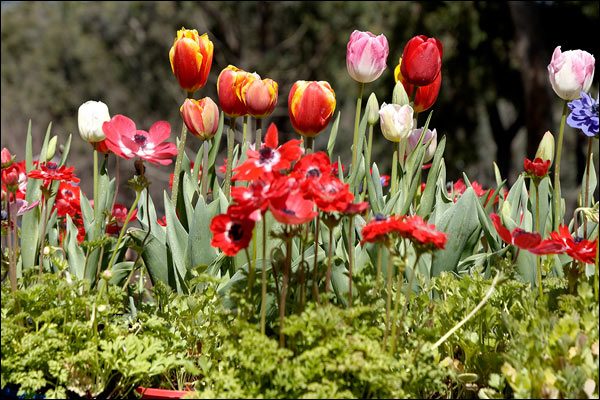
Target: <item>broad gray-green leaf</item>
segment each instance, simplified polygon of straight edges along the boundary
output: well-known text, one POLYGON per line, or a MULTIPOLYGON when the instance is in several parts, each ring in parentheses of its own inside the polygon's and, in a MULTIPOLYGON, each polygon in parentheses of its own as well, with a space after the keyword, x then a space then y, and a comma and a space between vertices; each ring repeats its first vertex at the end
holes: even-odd
POLYGON ((193 213, 193 219, 190 228, 188 240, 188 249, 191 260, 191 266, 195 266, 203 264, 210 265, 216 256, 216 251, 210 244, 212 237, 210 230, 210 224, 212 219, 218 212, 218 206, 219 200, 214 201, 208 205, 206 205, 203 198, 199 197, 193 213))

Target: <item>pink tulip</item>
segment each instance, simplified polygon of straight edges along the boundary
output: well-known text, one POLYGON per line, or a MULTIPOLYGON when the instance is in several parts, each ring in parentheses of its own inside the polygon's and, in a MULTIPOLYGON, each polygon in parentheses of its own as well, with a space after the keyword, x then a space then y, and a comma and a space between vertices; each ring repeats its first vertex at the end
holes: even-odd
POLYGON ((354 30, 347 45, 347 54, 346 58, 348 73, 355 80, 362 83, 368 83, 378 79, 386 68, 386 63, 389 51, 387 39, 383 34, 376 36, 370 32, 363 32, 354 30))
POLYGON ((594 74, 595 66, 595 58, 589 53, 582 50, 572 50, 561 52, 561 46, 557 46, 553 53, 551 62, 548 66, 549 78, 553 89, 560 98, 570 101, 579 98, 581 91, 588 92, 591 86, 594 74))

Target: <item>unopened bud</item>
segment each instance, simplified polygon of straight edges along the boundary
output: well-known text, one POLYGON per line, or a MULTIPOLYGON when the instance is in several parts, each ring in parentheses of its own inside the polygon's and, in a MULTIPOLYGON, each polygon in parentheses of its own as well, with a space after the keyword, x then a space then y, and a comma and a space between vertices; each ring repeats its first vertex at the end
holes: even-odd
POLYGON ((109 281, 112 277, 112 271, 108 270, 104 270, 101 275, 102 279, 106 280, 104 281, 109 281))
POLYGON ((545 161, 550 160, 552 165, 554 159, 555 143, 554 138, 550 131, 547 131, 544 135, 539 145, 536 153, 535 158, 539 158, 545 161))
POLYGON ((48 144, 45 157, 46 161, 51 161, 55 155, 56 149, 57 140, 57 136, 53 136, 49 141, 48 144))
POLYGON ((392 102, 393 104, 397 104, 401 106, 409 104, 409 98, 403 84, 399 81, 397 81, 395 87, 393 91, 392 102))
POLYGON ((49 256, 51 252, 51 250, 49 246, 45 246, 43 249, 43 255, 45 256, 49 256))
POLYGON ((379 104, 375 93, 372 93, 368 99, 366 107, 367 120, 368 124, 372 126, 376 124, 379 120, 379 104))

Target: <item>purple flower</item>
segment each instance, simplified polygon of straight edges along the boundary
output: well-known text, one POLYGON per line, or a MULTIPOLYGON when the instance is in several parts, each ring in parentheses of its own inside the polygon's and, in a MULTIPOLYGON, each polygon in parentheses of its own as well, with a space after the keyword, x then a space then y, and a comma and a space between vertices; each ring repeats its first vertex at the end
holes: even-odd
POLYGON ((582 91, 580 95, 581 97, 568 103, 568 106, 571 111, 567 119, 567 123, 574 128, 581 129, 585 135, 591 137, 598 136, 599 132, 599 118, 598 99, 594 99, 589 95, 582 91))

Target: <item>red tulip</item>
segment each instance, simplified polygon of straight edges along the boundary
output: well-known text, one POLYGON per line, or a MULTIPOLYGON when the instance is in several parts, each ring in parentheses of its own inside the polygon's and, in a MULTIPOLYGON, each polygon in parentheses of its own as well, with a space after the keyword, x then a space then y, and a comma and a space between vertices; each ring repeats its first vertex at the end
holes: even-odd
POLYGON ((213 55, 213 44, 209 39, 206 33, 200 36, 196 30, 188 30, 184 28, 177 32, 177 36, 170 50, 169 55, 172 70, 178 81, 180 86, 187 92, 194 92, 205 85, 211 68, 213 55))
POLYGON ((415 112, 419 113, 428 110, 434 104, 437 99, 441 85, 442 77, 441 71, 431 84, 424 86, 417 86, 410 84, 402 74, 401 69, 402 59, 400 59, 399 63, 396 67, 394 73, 396 82, 401 81, 408 96, 414 94, 414 103, 413 108, 415 112))
POLYGON ((327 81, 296 81, 292 87, 288 99, 288 110, 292 125, 297 132, 304 136, 311 137, 315 136, 325 129, 332 117, 336 104, 335 93, 327 81))
POLYGON ((532 161, 525 157, 524 164, 524 169, 526 173, 533 177, 538 178, 542 178, 547 175, 551 164, 551 160, 543 160, 540 158, 536 158, 532 161))
POLYGON ((441 69, 442 57, 443 51, 441 42, 435 38, 429 38, 423 35, 419 35, 410 39, 403 50, 401 68, 401 73, 408 83, 419 86, 426 86, 433 83, 440 73, 441 69))
POLYGON ((220 72, 217 82, 217 90, 220 107, 225 114, 231 117, 236 117, 248 114, 247 108, 242 99, 242 88, 248 78, 249 73, 238 68, 232 65, 229 65, 220 72))

